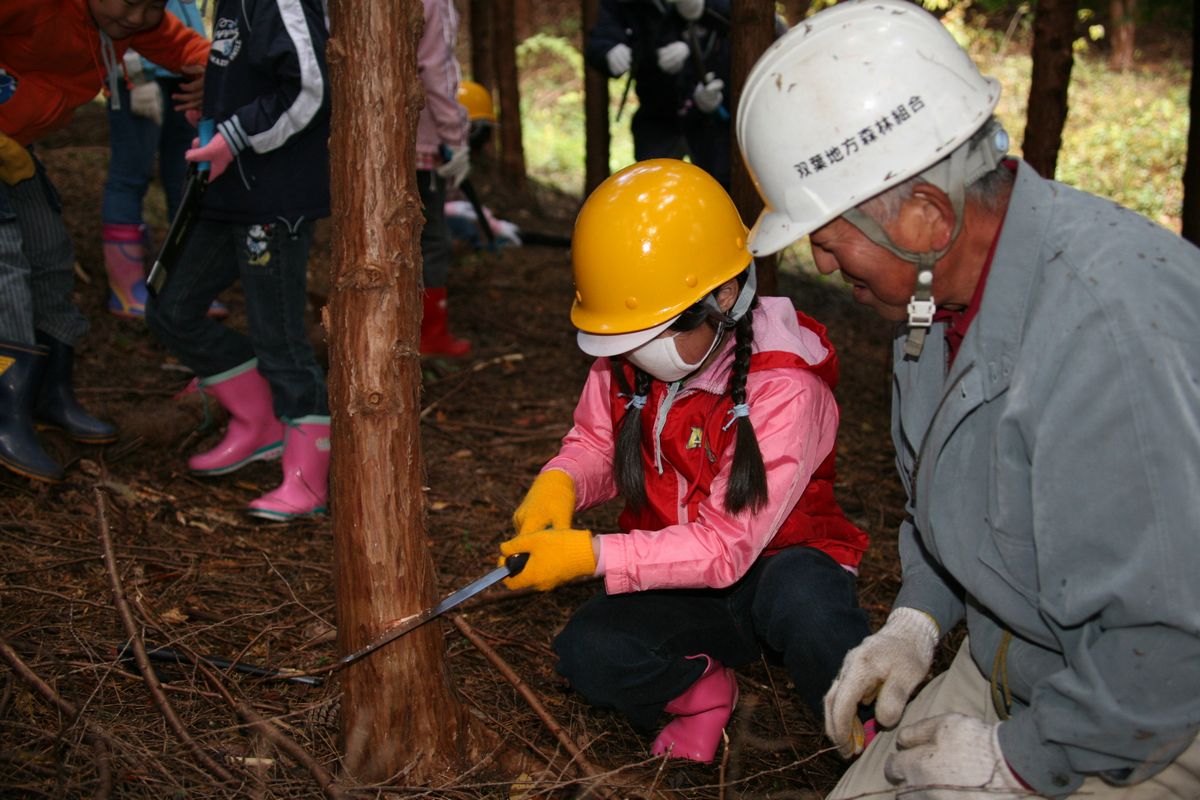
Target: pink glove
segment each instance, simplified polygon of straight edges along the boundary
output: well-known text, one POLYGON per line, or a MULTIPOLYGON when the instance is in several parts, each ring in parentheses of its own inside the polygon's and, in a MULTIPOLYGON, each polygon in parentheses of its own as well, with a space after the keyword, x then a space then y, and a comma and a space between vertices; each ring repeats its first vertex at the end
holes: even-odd
POLYGON ((193 140, 193 147, 185 152, 185 159, 190 162, 210 162, 209 181, 214 180, 222 174, 232 161, 234 156, 227 142, 221 133, 216 133, 212 139, 206 146, 199 147, 199 138, 193 140))

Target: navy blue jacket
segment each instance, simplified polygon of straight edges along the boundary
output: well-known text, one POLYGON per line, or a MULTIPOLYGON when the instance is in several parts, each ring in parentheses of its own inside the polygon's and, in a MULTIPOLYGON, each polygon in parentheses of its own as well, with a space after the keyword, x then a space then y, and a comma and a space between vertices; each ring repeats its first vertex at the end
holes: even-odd
POLYGON ((218 0, 215 10, 212 45, 206 70, 203 106, 204 117, 211 118, 236 155, 234 163, 210 185, 203 199, 203 218, 250 224, 315 218, 329 216, 329 88, 325 52, 329 27, 322 0, 218 0))
POLYGON ((686 107, 698 82, 710 71, 723 80, 729 91, 731 67, 729 30, 730 0, 706 0, 704 14, 692 25, 703 61, 703 73, 696 69, 693 59, 689 59, 677 75, 662 73, 657 64, 657 49, 676 41, 688 41, 685 35, 689 25, 667 0, 601 0, 596 23, 587 34, 584 53, 587 64, 611 76, 606 59, 608 51, 622 42, 631 48, 633 61, 632 71, 641 114, 659 117, 675 117, 686 107))

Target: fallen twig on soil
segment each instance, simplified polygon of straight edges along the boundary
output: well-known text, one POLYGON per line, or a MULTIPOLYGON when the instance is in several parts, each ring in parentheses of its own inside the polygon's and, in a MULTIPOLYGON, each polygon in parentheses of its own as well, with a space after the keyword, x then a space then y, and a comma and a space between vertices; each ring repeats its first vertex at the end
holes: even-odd
POLYGON ((149 660, 132 612, 126 600, 121 580, 116 567, 116 559, 107 519, 105 496, 102 489, 98 485, 95 489, 99 537, 104 561, 109 577, 115 605, 129 639, 129 645, 133 650, 137 666, 155 703, 168 725, 184 745, 189 748, 210 773, 225 783, 237 783, 235 777, 211 757, 189 734, 170 703, 149 660))
MULTIPOLYGON (((579 770, 587 777, 595 781, 600 779, 603 773, 587 759, 580 747, 546 709, 537 696, 506 661, 477 634, 461 615, 452 615, 450 619, 458 630, 490 661, 524 698, 531 708, 547 728, 571 755, 579 770)), ((612 797, 611 793, 592 784, 592 790, 603 797, 612 797)))

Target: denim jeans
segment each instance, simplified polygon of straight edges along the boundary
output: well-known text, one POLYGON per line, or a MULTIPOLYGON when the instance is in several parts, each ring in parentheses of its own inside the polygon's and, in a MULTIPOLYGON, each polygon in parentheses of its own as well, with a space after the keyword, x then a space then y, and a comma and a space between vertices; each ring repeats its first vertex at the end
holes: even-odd
POLYGON ((763 653, 781 656, 793 679, 799 697, 821 718, 823 698, 848 651, 869 634, 868 619, 857 603, 855 578, 821 550, 796 546, 758 560, 737 584, 722 590, 655 590, 619 595, 597 594, 575 613, 553 644, 560 660, 556 669, 593 705, 614 708, 626 714, 634 725, 649 731, 656 726, 665 704, 682 693, 703 674, 705 661, 687 657, 704 653, 726 666, 737 667, 757 661, 763 653))
POLYGON ((257 226, 201 219, 196 223, 176 265, 171 269, 161 293, 148 302, 146 320, 151 330, 178 359, 204 379, 226 371, 257 357, 259 370, 271 386, 276 417, 293 419, 329 413, 324 375, 311 346, 305 326, 307 263, 313 231, 312 222, 301 222, 292 227, 282 222, 257 226), (206 316, 212 299, 239 279, 242 285, 249 336, 206 316))
POLYGON ((445 217, 446 181, 433 170, 418 170, 416 174, 419 194, 423 205, 425 220, 420 240, 423 269, 423 288, 444 288, 447 283, 449 268, 453 259, 450 229, 445 217))
POLYGON ((164 102, 162 126, 148 118, 135 115, 130 111, 129 89, 119 81, 120 110, 113 110, 110 100, 107 117, 110 131, 110 164, 103 195, 102 222, 109 224, 139 224, 143 222, 143 199, 154 176, 156 160, 167 203, 168 219, 173 218, 181 201, 187 165, 183 155, 197 134, 182 113, 174 110, 171 95, 179 90, 180 79, 158 79, 164 102))

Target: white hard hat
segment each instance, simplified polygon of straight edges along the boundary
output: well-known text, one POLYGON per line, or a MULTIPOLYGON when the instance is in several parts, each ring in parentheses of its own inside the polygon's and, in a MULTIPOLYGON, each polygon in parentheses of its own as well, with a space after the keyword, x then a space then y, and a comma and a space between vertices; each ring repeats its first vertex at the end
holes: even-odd
POLYGON ((938 20, 916 4, 902 0, 849 0, 821 11, 792 28, 763 54, 748 76, 737 108, 736 133, 743 158, 766 205, 750 234, 750 251, 756 255, 775 253, 850 209, 945 158, 987 122, 1000 97, 999 82, 981 75, 972 61, 938 20))

